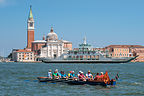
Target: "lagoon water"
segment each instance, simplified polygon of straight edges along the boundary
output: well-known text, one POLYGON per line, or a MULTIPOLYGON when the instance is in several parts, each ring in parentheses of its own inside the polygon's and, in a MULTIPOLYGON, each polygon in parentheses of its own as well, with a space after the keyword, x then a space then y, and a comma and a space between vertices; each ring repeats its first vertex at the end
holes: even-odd
POLYGON ((56 64, 36 63, 0 63, 0 96, 81 96, 96 96, 94 95, 101 96, 144 96, 144 63, 136 63, 116 64, 56 64), (109 87, 111 86, 105 87, 100 86, 80 85, 70 85, 63 83, 39 83, 36 78, 39 76, 47 76, 47 73, 49 69, 53 69, 52 70, 56 69, 63 70, 67 73, 68 73, 68 71, 74 70, 77 74, 79 70, 81 70, 85 73, 89 70, 90 70, 94 73, 101 72, 105 72, 107 69, 109 72, 110 78, 114 78, 117 72, 119 73, 120 79, 115 87, 109 87))

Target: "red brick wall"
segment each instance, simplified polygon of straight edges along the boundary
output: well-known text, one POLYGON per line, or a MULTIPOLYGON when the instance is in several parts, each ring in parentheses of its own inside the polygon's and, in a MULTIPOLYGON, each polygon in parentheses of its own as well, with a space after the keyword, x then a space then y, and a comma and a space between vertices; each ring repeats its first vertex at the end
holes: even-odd
POLYGON ((32 41, 34 41, 34 30, 28 30, 27 33, 27 48, 31 48, 32 45, 32 41))
POLYGON ((38 51, 42 48, 41 47, 45 45, 45 43, 32 43, 32 51, 34 51, 34 54, 37 55, 38 55, 38 51))

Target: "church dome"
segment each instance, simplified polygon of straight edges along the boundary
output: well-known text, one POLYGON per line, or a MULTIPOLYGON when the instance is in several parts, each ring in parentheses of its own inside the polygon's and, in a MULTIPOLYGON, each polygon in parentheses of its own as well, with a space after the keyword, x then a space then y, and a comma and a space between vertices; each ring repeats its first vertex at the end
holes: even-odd
POLYGON ((50 33, 48 33, 47 38, 47 40, 54 40, 54 41, 58 40, 58 36, 57 35, 53 30, 53 29, 52 27, 50 33))

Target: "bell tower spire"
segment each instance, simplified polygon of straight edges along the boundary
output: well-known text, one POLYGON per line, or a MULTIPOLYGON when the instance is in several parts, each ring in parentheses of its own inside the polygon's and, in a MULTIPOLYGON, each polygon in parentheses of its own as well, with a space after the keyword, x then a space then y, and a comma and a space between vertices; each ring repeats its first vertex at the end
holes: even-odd
POLYGON ((30 9, 27 23, 27 48, 31 49, 32 45, 32 43, 34 40, 34 21, 32 11, 32 6, 30 4, 30 9))
POLYGON ((33 19, 32 9, 32 5, 30 5, 30 10, 28 19, 29 18, 30 20, 30 18, 33 19))
POLYGON ((83 44, 87 44, 86 39, 86 35, 83 40, 84 40, 83 44))

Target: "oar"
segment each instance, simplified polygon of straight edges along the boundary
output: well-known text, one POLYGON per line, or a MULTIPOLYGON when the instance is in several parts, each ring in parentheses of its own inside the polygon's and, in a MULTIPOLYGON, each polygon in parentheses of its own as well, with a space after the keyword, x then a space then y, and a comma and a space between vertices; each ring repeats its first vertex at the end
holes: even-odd
POLYGON ((115 77, 116 80, 119 80, 119 76, 118 71, 115 77))

